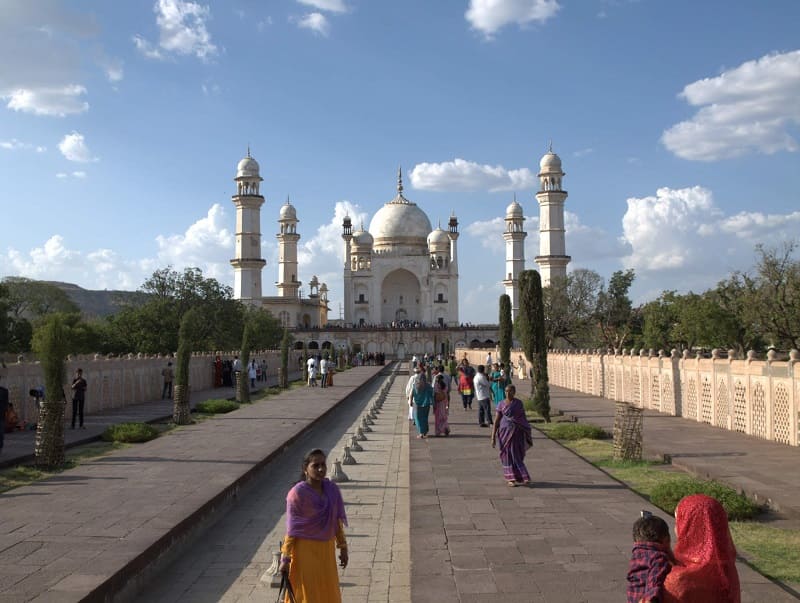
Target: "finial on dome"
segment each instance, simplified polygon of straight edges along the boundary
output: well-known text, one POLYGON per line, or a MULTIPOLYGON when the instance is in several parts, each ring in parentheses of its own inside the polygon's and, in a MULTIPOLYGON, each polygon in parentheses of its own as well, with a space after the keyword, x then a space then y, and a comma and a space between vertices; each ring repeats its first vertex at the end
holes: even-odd
POLYGON ((290 198, 289 194, 287 194, 286 205, 290 205, 290 198))
POLYGON ((402 174, 402 170, 401 166, 398 166, 398 179, 397 190, 398 194, 402 195, 403 189, 402 174))
POLYGON ((516 196, 516 192, 514 192, 513 197, 513 202, 517 202, 516 196))
POLYGON ((437 229, 441 229, 441 220, 440 217, 437 221, 437 229))
POLYGON ((248 141, 247 148, 247 157, 250 158, 251 158, 251 155, 249 142, 248 141))
POLYGON ((553 152, 552 147, 552 139, 549 139, 549 141, 548 152, 551 153, 553 152))

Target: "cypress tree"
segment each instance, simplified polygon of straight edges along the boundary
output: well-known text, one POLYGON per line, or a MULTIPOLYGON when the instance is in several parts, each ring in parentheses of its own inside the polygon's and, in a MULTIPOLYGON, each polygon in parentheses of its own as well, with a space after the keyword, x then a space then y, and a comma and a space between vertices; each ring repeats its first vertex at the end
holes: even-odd
POLYGON ((65 360, 69 347, 69 330, 60 314, 54 314, 47 317, 46 321, 35 332, 33 338, 33 348, 42 365, 44 375, 45 397, 40 410, 34 452, 37 466, 48 468, 57 468, 65 463, 64 442, 64 415, 66 396, 64 390, 65 376, 65 360))
POLYGON ((176 366, 173 417, 173 422, 179 425, 191 424, 190 405, 190 364, 191 356, 195 343, 196 335, 199 321, 203 320, 200 310, 195 307, 188 310, 182 318, 180 323, 178 348, 176 358, 176 366))
POLYGON ((281 342, 281 367, 282 371, 280 387, 284 388, 288 388, 288 371, 289 347, 291 339, 288 329, 284 329, 284 333, 281 342))
POLYGON ((243 368, 240 374, 240 378, 236 390, 236 402, 247 403, 251 401, 250 397, 249 376, 250 353, 251 343, 251 327, 249 321, 246 321, 244 326, 241 347, 240 356, 243 368))
POLYGON ((504 363, 510 375, 510 352, 512 344, 512 330, 511 307, 511 302, 510 297, 506 294, 502 294, 499 299, 499 344, 500 362, 504 363))
POLYGON ((527 357, 531 364, 532 375, 531 396, 534 409, 544 418, 546 422, 550 422, 549 387, 547 369, 547 354, 545 330, 543 294, 540 275, 536 270, 526 270, 520 274, 520 297, 519 334, 527 357))

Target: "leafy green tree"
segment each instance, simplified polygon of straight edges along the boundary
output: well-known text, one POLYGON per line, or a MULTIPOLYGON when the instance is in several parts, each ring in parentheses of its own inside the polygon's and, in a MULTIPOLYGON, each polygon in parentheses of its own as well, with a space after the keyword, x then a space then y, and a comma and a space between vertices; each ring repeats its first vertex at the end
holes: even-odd
POLYGON ((635 277, 634 271, 630 269, 625 271, 615 271, 606 287, 601 288, 598 297, 596 313, 596 318, 602 338, 606 346, 615 349, 623 348, 628 340, 632 337, 637 321, 629 295, 629 291, 635 277))
POLYGON ((35 449, 36 464, 43 467, 52 468, 63 466, 65 460, 64 447, 64 415, 66 400, 64 385, 66 380, 65 367, 65 360, 69 350, 71 335, 62 313, 51 313, 36 330, 33 337, 33 348, 41 363, 44 375, 45 397, 40 410, 35 449))
POLYGON ((576 269, 564 278, 554 278, 548 287, 544 288, 545 324, 548 347, 554 347, 562 341, 572 347, 599 347, 596 325, 596 314, 599 293, 602 288, 602 278, 597 272, 586 269, 576 269))
POLYGON ((763 351, 765 347, 765 335, 761 317, 757 305, 757 295, 751 279, 739 272, 735 272, 730 276, 717 284, 716 288, 706 293, 710 298, 720 309, 726 317, 726 322, 730 329, 730 339, 729 346, 735 348, 741 358, 749 350, 763 351))
POLYGON ((251 328, 251 345, 252 349, 278 349, 283 333, 283 328, 279 320, 268 311, 263 308, 251 308, 245 309, 244 320, 245 324, 249 324, 251 328))
POLYGON ((534 409, 544 418, 546 422, 550 422, 550 405, 549 386, 547 366, 547 345, 545 331, 544 305, 540 274, 534 270, 526 270, 521 273, 519 282, 520 290, 520 309, 518 319, 519 325, 518 330, 527 359, 531 363, 532 379, 532 387, 531 396, 534 409))
POLYGON ((798 247, 798 242, 786 242, 781 247, 767 248, 762 245, 756 247, 758 257, 754 276, 746 281, 750 296, 757 304, 753 309, 757 311, 761 319, 765 336, 772 345, 784 349, 800 349, 800 282, 800 260, 793 257, 798 247))
POLYGON ((280 350, 281 354, 281 381, 278 385, 282 388, 288 388, 289 355, 289 351, 292 339, 288 329, 284 329, 280 350))
POLYGON ((510 297, 506 294, 502 294, 499 299, 499 339, 500 361, 508 368, 510 361, 510 352, 512 344, 512 331, 511 302, 510 297))
POLYGON ((31 320, 55 312, 66 314, 80 314, 79 308, 62 289, 52 283, 34 280, 22 277, 7 277, 2 281, 7 290, 8 310, 11 316, 16 319, 25 318, 31 320))

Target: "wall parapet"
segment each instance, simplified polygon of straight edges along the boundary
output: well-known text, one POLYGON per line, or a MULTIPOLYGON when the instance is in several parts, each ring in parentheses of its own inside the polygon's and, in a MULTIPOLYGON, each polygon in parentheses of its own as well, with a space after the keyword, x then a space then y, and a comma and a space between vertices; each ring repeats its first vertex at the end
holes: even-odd
MULTIPOLYGON (((104 410, 129 406, 160 399, 163 383, 162 371, 171 361, 175 370, 175 357, 159 355, 130 354, 110 357, 95 355, 69 356, 66 362, 67 381, 64 385, 67 401, 71 400, 70 384, 76 368, 81 368, 88 385, 86 395, 86 414, 90 415, 104 410)), ((43 375, 41 365, 38 361, 22 361, 8 365, 4 371, 3 385, 8 388, 10 401, 22 420, 33 423, 38 419, 34 400, 29 395, 29 390, 43 385, 43 375)), ((217 356, 224 360, 232 360, 238 352, 194 352, 190 360, 190 385, 194 391, 214 388, 214 363, 217 356)), ((280 364, 280 350, 275 350, 251 352, 250 358, 258 361, 267 360, 267 378, 276 378, 280 364)), ((300 353, 292 351, 290 355, 295 357, 295 364, 290 366, 294 371, 300 353)), ((165 406, 165 415, 171 411, 165 406)), ((166 406, 173 402, 164 400, 166 406)), ((220 388, 221 394, 227 390, 220 388)))
POLYGON ((758 360, 754 351, 748 351, 746 359, 736 359, 733 352, 726 356, 714 349, 709 359, 674 350, 670 353, 649 351, 622 350, 618 352, 597 350, 549 350, 548 355, 548 370, 550 383, 564 388, 631 404, 776 442, 794 446, 800 445, 800 353, 792 349, 788 361, 778 361, 774 352, 768 353, 766 360, 758 360))

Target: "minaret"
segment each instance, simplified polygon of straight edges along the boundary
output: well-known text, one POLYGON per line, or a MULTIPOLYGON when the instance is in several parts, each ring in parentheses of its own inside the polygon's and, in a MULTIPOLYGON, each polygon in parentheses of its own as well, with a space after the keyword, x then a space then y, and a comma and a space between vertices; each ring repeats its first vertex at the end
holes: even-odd
POLYGON ((534 258, 540 269, 542 285, 547 286, 556 278, 566 278, 566 267, 572 257, 566 255, 565 244, 564 203, 568 195, 566 191, 562 189, 562 179, 565 174, 562 170, 561 160, 552 150, 551 144, 549 150, 540 160, 540 190, 535 194, 540 208, 540 247, 539 255, 534 258))
POLYGON ((450 326, 458 326, 459 322, 459 280, 457 246, 457 240, 459 236, 458 227, 458 221, 453 209, 449 218, 448 227, 448 235, 450 239, 450 274, 451 278, 450 283, 450 290, 451 300, 449 304, 450 308, 450 326))
POLYGON ((279 297, 297 297, 301 283, 298 279, 298 262, 297 247, 300 237, 296 228, 298 221, 295 208, 291 204, 287 196, 286 204, 281 207, 279 217, 279 223, 280 231, 276 236, 279 242, 278 282, 276 284, 279 297))
POLYGON ((506 226, 503 237, 506 242, 506 277, 503 282, 506 294, 510 297, 511 303, 512 321, 516 318, 519 307, 519 276, 525 268, 524 243, 527 234, 524 230, 524 218, 523 211, 515 196, 513 202, 507 207, 505 220, 506 226))
POLYGON ((343 277, 344 297, 344 323, 349 324, 353 322, 352 301, 353 295, 351 281, 352 283, 351 258, 352 224, 351 219, 349 215, 345 215, 342 225, 342 237, 345 243, 345 253, 343 277))
POLYGON ((261 256, 260 209, 265 200, 259 193, 259 187, 262 180, 259 173, 259 164, 252 158, 248 147, 247 156, 239 162, 235 179, 237 186, 237 193, 231 197, 236 209, 235 258, 230 261, 234 268, 234 297, 250 304, 259 304, 262 296, 261 272, 266 262, 261 256))

